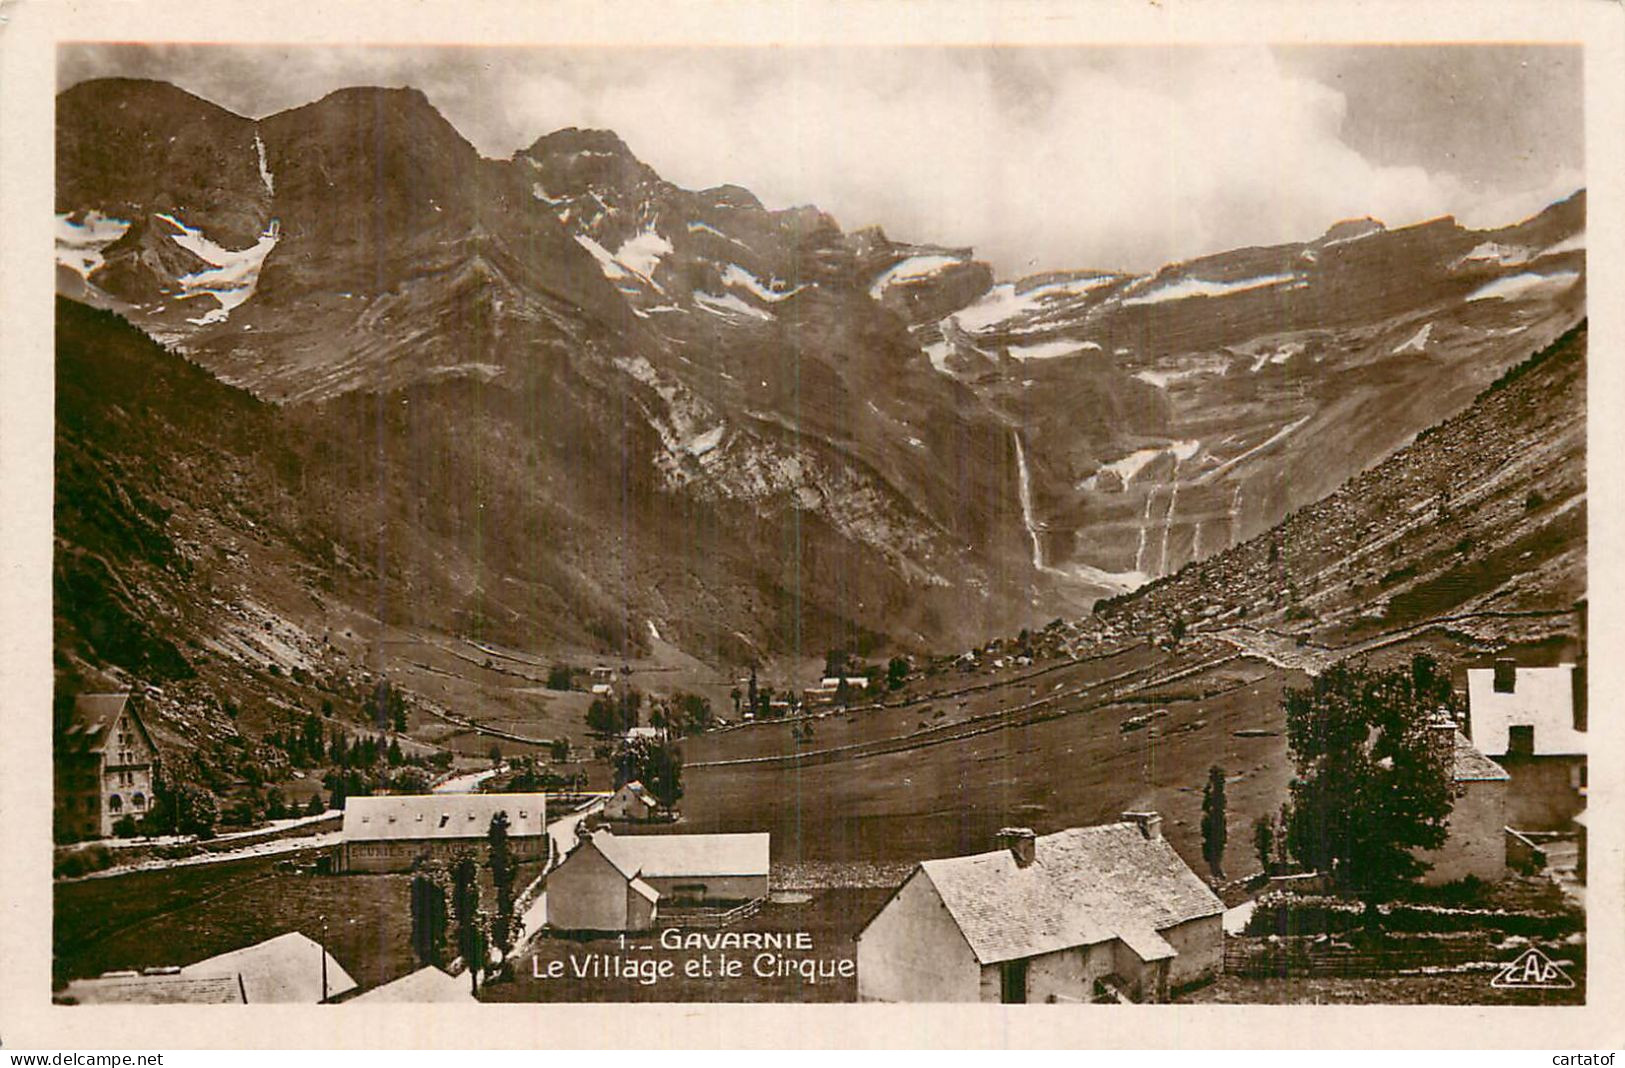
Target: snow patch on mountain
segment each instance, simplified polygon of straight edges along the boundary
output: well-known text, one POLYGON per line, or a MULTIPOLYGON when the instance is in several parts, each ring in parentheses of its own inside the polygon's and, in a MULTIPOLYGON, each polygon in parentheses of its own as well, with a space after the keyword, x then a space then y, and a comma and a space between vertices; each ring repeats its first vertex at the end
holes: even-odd
POLYGON ((575 234, 574 238, 576 242, 589 252, 599 264, 601 270, 608 279, 615 280, 629 277, 629 272, 616 259, 612 254, 591 238, 582 234, 575 234))
POLYGON ((614 258, 628 269, 651 282, 654 271, 663 257, 673 252, 673 245, 649 226, 623 243, 614 253, 614 258))
POLYGON ((79 221, 74 221, 73 215, 65 213, 56 215, 56 232, 55 241, 57 262, 72 269, 82 277, 86 278, 103 264, 102 251, 125 234, 131 224, 127 221, 91 211, 79 213, 79 221))
POLYGON ((711 452, 719 446, 726 432, 726 424, 718 424, 717 426, 689 440, 687 444, 687 450, 692 456, 699 457, 711 452))
POLYGON ((1230 282, 1216 281, 1197 278, 1186 278, 1160 286, 1122 301, 1125 306, 1150 304, 1183 299, 1223 297, 1262 288, 1284 285, 1297 280, 1297 276, 1291 273, 1263 276, 1230 282))
POLYGON ((692 234, 705 233, 727 241, 749 252, 751 248, 742 241, 702 221, 692 221, 687 224, 687 231, 692 234))
POLYGON ((1048 359, 1090 351, 1101 351, 1101 347, 1098 343, 1091 341, 1080 342, 1073 339, 1059 339, 1025 345, 1009 346, 1007 350, 1011 357, 1024 361, 1029 360, 1048 359))
MULTIPOLYGON (((728 286, 737 286, 745 289, 760 299, 767 302, 777 302, 791 297, 806 287, 802 286, 787 290, 775 288, 771 285, 765 285, 751 273, 738 265, 729 263, 722 273, 722 282, 728 286)), ((777 279, 773 279, 773 285, 784 285, 777 279)))
POLYGON ((870 297, 879 300, 888 288, 895 284, 927 278, 948 268, 962 264, 963 260, 957 257, 935 254, 908 257, 884 271, 870 287, 870 297))
POLYGON ((1410 353, 1425 353, 1434 323, 1430 321, 1422 326, 1413 336, 1392 350, 1392 354, 1399 355, 1410 353))
POLYGON ((693 295, 695 300, 707 311, 725 317, 740 315, 765 320, 771 320, 772 315, 747 303, 732 293, 718 296, 704 291, 696 290, 693 295))
POLYGON ((1578 280, 1580 274, 1576 271, 1565 271, 1549 275, 1527 272, 1500 278, 1477 289, 1466 298, 1468 302, 1490 299, 1512 299, 1524 296, 1565 289, 1578 280))
POLYGON ((1527 263, 1534 256, 1530 249, 1519 246, 1510 246, 1491 241, 1480 243, 1453 263, 1452 267, 1459 267, 1467 264, 1490 263, 1506 266, 1515 266, 1527 263))
POLYGON ((1540 256, 1555 255, 1575 251, 1584 251, 1586 247, 1586 231, 1582 230, 1555 244, 1541 250, 1540 256))
POLYGON ((1080 297, 1115 280, 1112 275, 1099 275, 1042 284, 1017 293, 1014 283, 1004 283, 996 286, 974 303, 951 316, 965 330, 977 332, 1066 298, 1080 297))
POLYGON ((952 376, 952 372, 948 366, 947 361, 955 349, 951 342, 945 341, 938 341, 924 347, 924 351, 934 369, 941 373, 952 376))
POLYGON ((230 313, 253 295, 264 261, 280 240, 280 223, 274 218, 254 246, 240 250, 227 249, 212 241, 197 228, 187 225, 171 214, 159 213, 156 217, 176 228, 179 232, 168 235, 173 242, 212 266, 204 270, 178 278, 184 290, 180 300, 212 295, 218 306, 197 317, 189 317, 187 321, 196 326, 205 326, 224 321, 230 313))

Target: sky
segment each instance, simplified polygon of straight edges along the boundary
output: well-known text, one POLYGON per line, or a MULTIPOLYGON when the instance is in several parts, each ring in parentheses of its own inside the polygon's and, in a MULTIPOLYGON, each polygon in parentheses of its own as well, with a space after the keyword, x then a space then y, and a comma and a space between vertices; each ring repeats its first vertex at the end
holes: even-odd
POLYGON ((1582 54, 1578 47, 1531 45, 909 48, 490 48, 69 44, 58 50, 58 88, 110 75, 162 78, 247 117, 263 117, 350 85, 415 86, 485 155, 504 158, 546 133, 568 126, 610 128, 666 179, 692 189, 732 183, 752 189, 770 208, 815 203, 850 230, 875 223, 895 239, 972 247, 1005 278, 1046 270, 1090 267, 1139 270, 1228 248, 1311 239, 1341 219, 1373 215, 1393 227, 1452 213, 1467 226, 1494 226, 1523 219, 1584 185, 1582 54))

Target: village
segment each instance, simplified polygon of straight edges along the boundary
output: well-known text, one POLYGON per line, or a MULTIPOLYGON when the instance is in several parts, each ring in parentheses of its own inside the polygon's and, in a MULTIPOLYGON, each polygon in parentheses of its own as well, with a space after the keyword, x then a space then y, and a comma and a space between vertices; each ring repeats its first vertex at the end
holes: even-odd
MULTIPOLYGON (((758 827, 728 830, 689 809, 717 764, 691 755, 758 731, 787 729, 793 751, 732 762, 810 767, 884 748, 813 741, 899 709, 991 689, 992 712, 961 715, 924 733, 1015 735, 1043 709, 1044 700, 1009 703, 1015 683, 1082 664, 1050 631, 918 667, 902 657, 878 668, 832 654, 816 684, 781 698, 750 673, 732 685, 733 719, 720 718, 695 694, 642 694, 604 664, 583 674, 594 757, 558 770, 539 754, 471 759, 308 806, 277 821, 221 834, 181 834, 175 790, 161 805, 162 761, 131 693, 79 694, 58 733, 56 786, 58 858, 59 1003, 680 1000, 1070 1003, 1103 1002, 1357 1000, 1374 992, 1431 999, 1541 1003, 1583 1000, 1587 702, 1583 643, 1564 662, 1523 664, 1507 655, 1454 672, 1421 655, 1392 667, 1333 665, 1279 698, 1296 774, 1256 819, 1227 814, 1227 773, 1216 764, 1182 790, 1201 793, 1200 832, 1159 810, 1131 807, 1141 795, 1125 786, 1114 816, 1079 824, 1030 826, 1013 810, 975 849, 819 858, 784 841, 785 806, 827 809, 818 799, 758 797, 758 827), (1388 810, 1378 831, 1339 822, 1379 810, 1364 795, 1400 791, 1416 811, 1388 810), (1334 749, 1338 715, 1363 716, 1370 748, 1334 749), (133 833, 160 806, 172 834, 133 833), (114 857, 99 870, 66 862, 90 849, 114 857), (175 899, 169 909, 146 908, 146 896, 175 899)), ((1123 717, 1114 745, 1153 746, 1180 729, 1163 708, 1123 717)), ((1281 732, 1247 728, 1236 745, 1281 732)))

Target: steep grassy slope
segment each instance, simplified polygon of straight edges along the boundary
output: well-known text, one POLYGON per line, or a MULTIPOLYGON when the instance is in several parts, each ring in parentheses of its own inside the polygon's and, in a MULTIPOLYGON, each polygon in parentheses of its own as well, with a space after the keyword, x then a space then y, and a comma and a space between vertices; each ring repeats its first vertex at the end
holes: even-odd
POLYGON ((690 740, 686 820, 697 829, 774 829, 776 849, 786 858, 905 859, 986 848, 993 829, 1015 821, 1045 831, 1101 820, 1129 808, 1155 807, 1167 816, 1169 837, 1193 865, 1200 865, 1199 795, 1210 764, 1227 769, 1231 827, 1228 867, 1232 874, 1252 869, 1246 831, 1254 817, 1279 808, 1290 773, 1280 692, 1345 655, 1394 660, 1427 650, 1458 672, 1510 647, 1536 659, 1572 656, 1581 623, 1573 609, 1586 591, 1585 462, 1586 330, 1583 324, 1486 387, 1468 409, 1267 533, 1073 621, 1057 620, 1025 643, 1003 640, 950 663, 946 658, 883 707, 831 714, 806 727, 768 723, 690 740), (1030 647, 1039 659, 1030 667, 1011 662, 1017 646, 1030 647))

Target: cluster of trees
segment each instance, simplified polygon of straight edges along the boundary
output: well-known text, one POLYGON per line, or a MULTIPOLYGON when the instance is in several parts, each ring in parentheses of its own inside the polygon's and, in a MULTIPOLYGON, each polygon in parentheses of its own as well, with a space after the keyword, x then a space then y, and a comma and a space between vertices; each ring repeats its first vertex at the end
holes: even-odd
POLYGON ((486 857, 493 899, 489 908, 484 904, 478 855, 472 848, 461 850, 448 861, 425 860, 416 865, 410 891, 412 951, 422 964, 446 968, 454 957, 461 958, 471 977, 471 987, 475 987, 491 960, 493 946, 505 965, 521 932, 517 910, 517 864, 509 836, 509 821, 505 812, 496 813, 487 828, 486 857))
MULTIPOLYGON (((1296 771, 1280 811, 1253 820, 1251 848, 1266 874, 1294 865, 1328 874, 1340 888, 1365 900, 1371 911, 1429 868, 1417 854, 1443 846, 1454 798, 1450 773, 1454 744, 1444 744, 1436 721, 1442 715, 1456 720, 1456 697, 1447 672, 1430 656, 1417 655, 1408 664, 1379 671, 1363 664, 1339 663, 1321 674, 1306 688, 1286 691, 1287 736, 1296 771)), ((1202 805, 1203 856, 1216 878, 1220 878, 1227 835, 1223 768, 1210 768, 1202 805)))
POLYGON ((123 838, 172 834, 193 835, 205 839, 213 837, 221 817, 219 801, 214 793, 205 787, 194 783, 172 782, 160 774, 154 780, 151 803, 147 811, 139 817, 128 813, 115 822, 113 829, 115 836, 123 838))
MULTIPOLYGON (((1373 907, 1428 870, 1417 854, 1443 846, 1454 799, 1450 774, 1453 746, 1442 744, 1435 723, 1440 714, 1456 719, 1456 697, 1447 672, 1430 656, 1417 655, 1408 664, 1381 670, 1345 661, 1326 670, 1307 688, 1289 689, 1284 696, 1288 741, 1296 771, 1281 811, 1254 819, 1251 849, 1267 873, 1294 863, 1330 875, 1339 887, 1362 898, 1373 907)), ((1223 768, 1212 767, 1203 796, 1203 856, 1216 877, 1221 877, 1226 834, 1223 768)))
POLYGON ((593 734, 604 736, 620 735, 639 725, 643 696, 641 692, 632 687, 625 687, 619 693, 596 697, 590 705, 585 717, 588 728, 593 734))
POLYGON ((587 784, 586 772, 578 770, 567 775, 553 771, 539 764, 530 756, 519 756, 511 762, 512 772, 487 781, 483 786, 487 792, 510 793, 526 793, 571 790, 584 790, 587 784))
POLYGON ((651 796, 666 809, 674 808, 683 795, 681 754, 673 745, 640 738, 620 741, 611 757, 616 789, 627 782, 640 781, 651 796))

